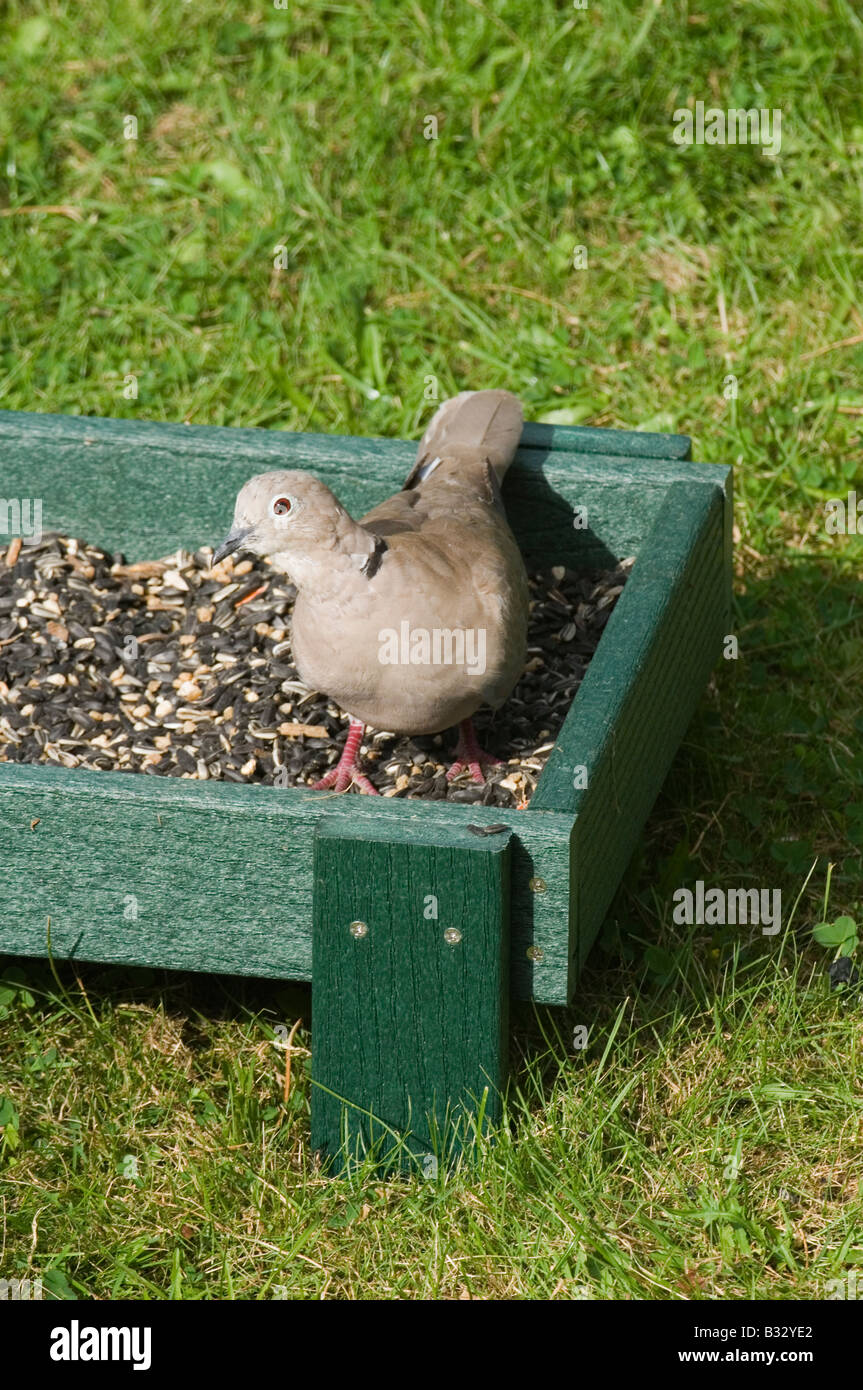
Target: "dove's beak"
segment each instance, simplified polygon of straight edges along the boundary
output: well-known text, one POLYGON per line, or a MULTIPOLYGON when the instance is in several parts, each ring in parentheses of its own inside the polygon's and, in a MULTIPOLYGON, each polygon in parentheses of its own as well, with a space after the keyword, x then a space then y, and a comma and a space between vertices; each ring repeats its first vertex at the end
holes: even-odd
POLYGON ((250 527, 240 528, 234 527, 225 538, 214 552, 212 564, 216 564, 229 555, 241 548, 245 539, 254 528, 250 527))

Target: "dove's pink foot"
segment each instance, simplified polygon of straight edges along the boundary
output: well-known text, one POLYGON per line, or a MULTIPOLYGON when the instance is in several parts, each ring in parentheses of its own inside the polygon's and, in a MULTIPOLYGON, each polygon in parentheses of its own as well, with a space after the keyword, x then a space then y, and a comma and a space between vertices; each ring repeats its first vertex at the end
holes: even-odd
POLYGON ((446 775, 447 781, 451 781, 465 769, 469 770, 473 782, 484 784, 483 765, 500 765, 502 761, 481 749, 478 743, 471 719, 466 719, 459 726, 459 736, 455 754, 455 760, 446 775))
POLYGON ((372 795, 379 794, 369 779, 360 770, 357 760, 365 726, 362 722, 351 720, 349 731, 344 750, 337 765, 333 768, 321 779, 312 785, 315 790, 332 789, 339 793, 346 791, 353 781, 357 785, 361 793, 372 795))

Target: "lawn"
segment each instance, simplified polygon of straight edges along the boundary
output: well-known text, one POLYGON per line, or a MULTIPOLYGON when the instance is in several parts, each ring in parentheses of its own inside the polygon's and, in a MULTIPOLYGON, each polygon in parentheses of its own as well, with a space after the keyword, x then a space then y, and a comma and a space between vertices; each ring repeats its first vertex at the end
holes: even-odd
POLYGON ((500 385, 520 393, 528 419, 690 433, 696 459, 736 465, 735 659, 720 660, 569 1011, 517 1009, 508 1126, 472 1167, 427 1180, 324 1179, 309 1149, 309 990, 226 979, 21 961, 0 961, 0 1278, 39 1276, 61 1298, 824 1299, 835 1281, 863 1268, 863 1001, 859 987, 830 988, 832 949, 812 938, 816 923, 863 915, 863 622, 860 536, 828 534, 824 504, 863 483, 863 311, 859 306, 863 212, 863 21, 848 0, 545 3, 419 3, 163 4, 93 0, 84 7, 8 2, 0 26, 0 408, 416 438, 438 400, 461 389, 500 385), (676 924, 673 893, 698 882, 782 890, 782 932, 676 924), (673 112, 701 100, 708 106, 782 111, 782 148, 675 144, 673 112), (298 1019, 290 1093, 284 1102, 285 1033, 298 1019))

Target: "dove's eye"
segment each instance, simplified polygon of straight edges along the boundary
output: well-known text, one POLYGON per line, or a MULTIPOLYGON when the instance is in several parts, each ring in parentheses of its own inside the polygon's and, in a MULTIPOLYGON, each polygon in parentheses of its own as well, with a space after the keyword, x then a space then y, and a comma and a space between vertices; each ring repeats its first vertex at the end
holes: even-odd
POLYGON ((292 499, 285 496, 274 498, 271 504, 271 511, 274 516, 286 516, 291 512, 293 505, 292 499))

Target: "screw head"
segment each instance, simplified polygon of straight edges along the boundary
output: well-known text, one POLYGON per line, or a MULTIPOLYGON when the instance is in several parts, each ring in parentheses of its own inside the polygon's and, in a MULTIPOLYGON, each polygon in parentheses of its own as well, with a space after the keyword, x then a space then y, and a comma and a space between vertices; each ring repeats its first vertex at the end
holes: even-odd
POLYGON ((444 933, 444 939, 449 945, 453 946, 460 943, 462 939, 462 934, 460 930, 451 926, 444 933))
POLYGON ((547 890, 547 883, 542 877, 534 877, 529 880, 529 890, 535 893, 545 893, 547 890))
POLYGON ((364 922, 356 920, 349 924, 349 930, 352 936, 356 939, 364 938, 368 933, 368 925, 364 922))
POLYGON ((527 948, 526 954, 528 959, 535 963, 540 963, 544 957, 544 953, 542 948, 534 945, 527 948))

